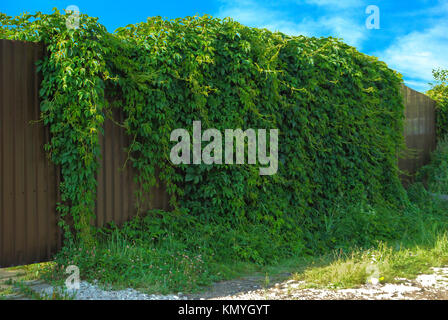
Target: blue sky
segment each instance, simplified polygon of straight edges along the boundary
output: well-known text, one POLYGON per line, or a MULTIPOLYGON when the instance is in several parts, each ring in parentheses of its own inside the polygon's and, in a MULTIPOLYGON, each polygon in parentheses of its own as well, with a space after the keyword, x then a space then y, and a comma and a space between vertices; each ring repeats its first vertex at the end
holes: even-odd
POLYGON ((143 21, 148 17, 157 15, 169 18, 174 18, 197 14, 208 14, 219 17, 231 17, 248 26, 267 28, 274 31, 281 31, 290 35, 331 36, 342 38, 349 44, 355 46, 362 52, 379 57, 391 67, 403 74, 406 85, 420 91, 427 90, 432 79, 431 69, 438 67, 448 68, 448 0, 290 0, 268 1, 243 0, 179 1, 166 0, 162 1, 138 1, 134 0, 120 1, 71 0, 67 1, 29 0, 2 0, 0 11, 9 15, 17 15, 25 11, 32 13, 38 11, 50 13, 52 8, 64 9, 70 5, 76 5, 82 13, 98 17, 111 33, 118 27, 143 21), (380 29, 367 29, 365 22, 368 16, 365 9, 369 5, 376 5, 380 11, 380 29))

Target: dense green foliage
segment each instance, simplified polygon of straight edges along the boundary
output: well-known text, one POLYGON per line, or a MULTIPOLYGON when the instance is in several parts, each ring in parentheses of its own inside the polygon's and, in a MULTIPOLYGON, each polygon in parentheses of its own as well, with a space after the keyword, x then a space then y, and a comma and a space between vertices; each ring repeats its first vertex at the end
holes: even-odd
MULTIPOLYGON (((399 214, 384 210, 375 212, 380 213, 383 223, 370 223, 370 232, 377 235, 381 234, 388 236, 383 238, 384 242, 372 247, 350 250, 348 254, 339 255, 327 265, 317 268, 311 268, 303 273, 297 274, 296 278, 303 280, 310 286, 348 287, 365 284, 369 276, 368 267, 375 266, 378 271, 378 276, 384 282, 396 282, 398 277, 411 279, 422 273, 432 273, 431 267, 444 267, 448 262, 448 200, 439 196, 448 194, 448 136, 444 136, 438 143, 437 148, 432 155, 432 161, 426 166, 420 169, 417 175, 417 182, 408 188, 409 198, 412 204, 399 214)), ((352 221, 362 235, 368 235, 363 226, 369 225, 361 222, 357 221, 352 221)), ((339 224, 339 228, 347 230, 343 225, 339 224)))
POLYGON ((48 49, 48 55, 39 65, 44 77, 42 84, 42 119, 51 128, 52 139, 47 147, 53 161, 62 167, 62 203, 59 207, 63 217, 71 217, 84 240, 90 240, 88 224, 93 214, 99 151, 98 138, 105 117, 112 108, 120 108, 124 115, 123 126, 134 142, 129 146, 130 161, 139 173, 136 178, 144 191, 155 184, 156 165, 160 170, 159 178, 167 185, 174 214, 150 213, 150 222, 158 225, 144 230, 156 239, 173 228, 178 242, 207 248, 207 253, 260 263, 272 262, 284 257, 355 243, 366 245, 407 229, 370 228, 380 224, 383 209, 371 215, 371 208, 403 208, 407 203, 407 196, 399 181, 396 156, 402 146, 403 104, 400 92, 401 77, 375 58, 364 54, 334 38, 295 37, 244 26, 229 19, 220 20, 208 16, 169 20, 150 18, 146 22, 120 28, 112 35, 93 18, 81 14, 79 29, 66 29, 65 16, 56 11, 53 15, 36 14, 12 18, 1 15, 1 38, 43 41, 48 49), (275 176, 259 176, 258 165, 173 165, 169 160, 171 130, 178 128, 191 129, 193 120, 201 120, 203 128, 231 129, 246 128, 279 129, 279 169, 275 176), (366 230, 358 227, 363 222, 366 230))
POLYGON ((121 287, 133 287, 150 293, 189 292, 215 281, 256 271, 263 273, 279 268, 291 272, 296 272, 312 265, 311 261, 323 259, 325 263, 338 259, 329 269, 337 268, 329 274, 318 269, 312 269, 304 275, 308 283, 323 284, 353 285, 364 284, 367 276, 365 260, 375 253, 380 270, 386 281, 392 281, 395 276, 406 276, 426 271, 429 266, 439 266, 446 263, 448 255, 447 237, 443 237, 448 227, 448 202, 433 198, 419 183, 410 188, 412 203, 403 210, 359 204, 350 208, 341 208, 326 218, 324 226, 319 234, 318 244, 325 245, 325 252, 315 250, 308 255, 291 255, 285 252, 279 254, 276 247, 270 244, 266 235, 246 232, 226 228, 216 224, 203 224, 194 216, 180 216, 176 213, 154 212, 142 218, 136 218, 118 229, 114 226, 102 230, 96 248, 67 245, 56 257, 56 268, 44 273, 47 280, 55 279, 65 281, 64 267, 71 263, 80 266, 82 277, 90 281, 97 280, 101 283, 121 287), (281 256, 282 260, 267 259, 268 265, 261 265, 252 259, 247 259, 234 253, 242 253, 244 249, 261 252, 263 257, 281 256), (338 266, 341 257, 352 257, 352 251, 362 256, 362 264, 347 268, 338 266), (250 246, 236 251, 234 246, 245 242, 250 246))
MULTIPOLYGON (((218 224, 205 224, 196 217, 177 213, 153 212, 143 218, 136 218, 118 229, 114 226, 101 230, 98 245, 94 249, 81 246, 66 246, 56 258, 58 269, 45 274, 50 279, 65 279, 64 269, 58 267, 73 264, 80 266, 84 278, 122 287, 134 287, 149 292, 189 292, 212 281, 240 275, 248 271, 271 272, 286 265, 289 272, 298 272, 296 276, 310 285, 323 286, 350 286, 364 284, 369 275, 367 267, 375 263, 385 282, 393 281, 397 277, 412 277, 421 272, 428 272, 429 267, 446 265, 448 258, 448 240, 446 233, 448 226, 448 202, 432 196, 420 181, 408 188, 410 203, 403 209, 369 205, 363 202, 346 207, 341 205, 324 217, 320 232, 309 245, 314 250, 304 255, 294 256, 287 252, 277 253, 277 247, 268 242, 269 238, 255 227, 244 232, 240 229, 228 229, 218 224), (268 266, 250 263, 255 260, 234 255, 243 252, 261 252, 263 258, 277 256, 284 258, 292 256, 289 261, 267 259, 268 266), (315 268, 315 260, 326 267, 315 268), (249 248, 234 247, 246 242, 249 248), (299 271, 308 268, 304 273, 299 271)), ((447 194, 448 178, 447 174, 448 144, 446 138, 434 153, 432 163, 420 171, 418 177, 428 176, 427 187, 430 192, 447 194)))
POLYGON ((429 96, 437 102, 436 106, 437 118, 437 137, 440 139, 448 134, 448 70, 438 69, 433 71, 433 75, 436 82, 432 87, 427 93, 429 96))
POLYGON ((434 193, 444 195, 448 195, 448 135, 444 135, 438 142, 436 150, 433 152, 432 157, 431 163, 425 166, 419 170, 417 178, 419 182, 425 182, 427 186, 428 191, 434 193))

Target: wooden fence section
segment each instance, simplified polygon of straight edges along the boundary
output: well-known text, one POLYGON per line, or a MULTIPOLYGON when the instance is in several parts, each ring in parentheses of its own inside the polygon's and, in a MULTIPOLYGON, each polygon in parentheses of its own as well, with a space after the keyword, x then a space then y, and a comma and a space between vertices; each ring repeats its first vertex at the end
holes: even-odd
POLYGON ((43 146, 49 139, 49 130, 40 123, 32 122, 39 119, 39 94, 40 78, 36 72, 35 62, 43 57, 44 49, 41 44, 13 41, 0 40, 0 200, 0 267, 43 261, 49 260, 60 246, 60 234, 56 218, 56 204, 58 197, 58 183, 59 179, 56 168, 48 160, 43 146))
POLYGON ((435 101, 423 94, 403 85, 402 90, 405 107, 405 126, 404 135, 407 148, 409 149, 399 161, 399 168, 405 172, 402 176, 402 180, 405 185, 413 180, 412 176, 421 167, 429 163, 430 159, 431 153, 436 147, 436 124, 435 101))

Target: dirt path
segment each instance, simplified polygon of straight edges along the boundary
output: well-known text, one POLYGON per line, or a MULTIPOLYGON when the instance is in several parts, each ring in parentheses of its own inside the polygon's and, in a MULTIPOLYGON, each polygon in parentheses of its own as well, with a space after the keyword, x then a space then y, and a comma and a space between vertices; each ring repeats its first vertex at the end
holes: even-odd
POLYGON ((24 295, 20 294, 15 290, 13 285, 12 285, 11 281, 15 281, 25 274, 24 271, 20 270, 0 269, 0 297, 10 300, 24 299, 25 297, 24 295))
POLYGON ((397 279, 398 283, 391 284, 391 283, 372 285, 364 285, 357 288, 332 290, 334 289, 316 289, 304 288, 305 283, 293 280, 274 282, 272 286, 264 288, 259 284, 263 277, 256 277, 222 282, 214 285, 206 292, 199 294, 186 296, 190 299, 243 300, 263 300, 267 299, 272 300, 283 299, 296 300, 410 300, 448 300, 448 267, 444 268, 433 268, 434 274, 420 275, 414 280, 402 279, 397 279))
POLYGON ((290 273, 285 273, 274 276, 276 277, 270 279, 268 284, 266 277, 262 275, 256 275, 232 280, 228 280, 215 283, 204 291, 194 294, 190 294, 183 296, 187 299, 199 300, 200 299, 216 299, 227 296, 232 296, 249 292, 262 290, 266 288, 272 288, 276 285, 280 284, 288 279, 292 276, 290 273))

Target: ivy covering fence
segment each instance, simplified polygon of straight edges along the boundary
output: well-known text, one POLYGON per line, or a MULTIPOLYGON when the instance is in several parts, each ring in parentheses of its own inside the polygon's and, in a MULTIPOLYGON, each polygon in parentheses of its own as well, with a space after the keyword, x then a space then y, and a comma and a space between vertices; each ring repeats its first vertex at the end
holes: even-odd
MULTIPOLYGON (((79 29, 67 29, 66 22, 68 15, 56 11, 52 14, 26 14, 14 18, 1 14, 0 38, 44 42, 49 53, 38 67, 44 76, 41 86, 41 118, 51 131, 51 140, 46 148, 53 162, 61 167, 62 174, 60 211, 68 239, 91 241, 92 230, 88 223, 93 218, 99 151, 99 138, 105 118, 113 108, 119 108, 124 115, 123 125, 132 142, 127 150, 128 160, 138 172, 135 179, 147 191, 156 183, 155 168, 160 168, 159 178, 166 184, 176 219, 194 219, 194 224, 188 226, 210 236, 216 246, 230 247, 240 258, 262 262, 290 254, 302 253, 312 243, 317 248, 336 240, 327 238, 325 231, 337 215, 352 215, 353 221, 367 217, 373 213, 363 209, 346 211, 338 209, 362 203, 374 206, 401 208, 408 200, 398 176, 397 156, 403 146, 403 103, 400 91, 401 76, 375 57, 366 55, 337 39, 294 36, 245 26, 230 19, 219 19, 208 16, 168 20, 153 16, 145 22, 120 28, 111 34, 94 18, 81 14, 79 29), (169 156, 174 143, 169 140, 173 129, 184 128, 191 131, 194 120, 202 121, 202 128, 231 129, 278 129, 278 173, 271 176, 259 176, 259 165, 172 165, 169 156), (76 232, 73 236, 64 220, 72 218, 76 232), (231 237, 220 239, 231 232, 231 237)), ((361 237, 369 237, 375 230, 357 230, 357 226, 344 226, 351 231, 344 236, 355 243, 361 237)), ((158 212, 153 219, 163 219, 163 213, 158 212)))
POLYGON ((436 112, 437 116, 436 127, 437 136, 438 140, 443 140, 448 133, 448 70, 440 69, 441 68, 433 70, 433 75, 435 82, 430 90, 427 91, 427 95, 436 101, 436 112))

